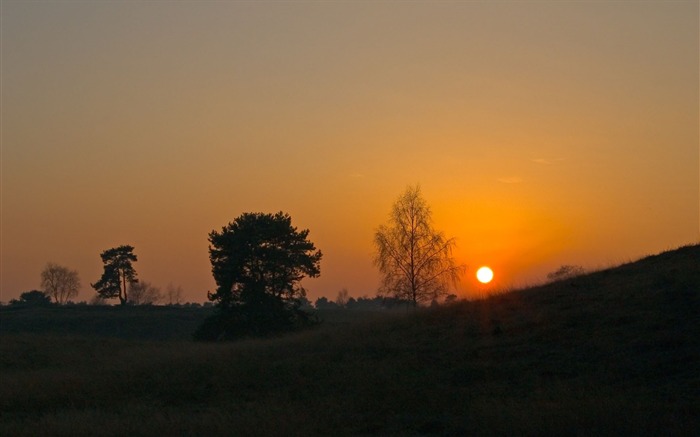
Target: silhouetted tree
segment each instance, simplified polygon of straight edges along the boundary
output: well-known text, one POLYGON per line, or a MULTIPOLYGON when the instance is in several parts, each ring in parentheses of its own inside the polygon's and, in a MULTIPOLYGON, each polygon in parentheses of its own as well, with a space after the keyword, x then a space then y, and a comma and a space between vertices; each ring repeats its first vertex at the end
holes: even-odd
POLYGON ((450 294, 446 296, 444 304, 451 304, 457 301, 458 296, 455 294, 450 294))
POLYGON ((307 312, 312 312, 314 308, 313 305, 309 299, 305 296, 301 296, 298 298, 299 302, 299 309, 300 309, 307 312))
POLYGON ((460 274, 465 270, 465 266, 456 264, 451 252, 455 246, 454 238, 447 239, 444 235, 433 228, 430 208, 422 197, 419 185, 407 189, 394 204, 390 216, 389 224, 380 226, 376 232, 374 240, 376 250, 375 263, 384 277, 378 294, 412 302, 413 306, 430 301, 448 293, 449 285, 457 282, 460 274))
POLYGON ((48 306, 52 304, 51 297, 43 291, 37 290, 34 290, 21 293, 19 299, 17 300, 14 299, 10 301, 11 305, 38 306, 48 306))
POLYGON ((131 263, 137 261, 137 257, 133 252, 134 246, 124 245, 116 248, 112 248, 105 251, 100 255, 104 264, 104 271, 102 276, 98 282, 91 285, 103 299, 118 298, 123 306, 128 302, 128 286, 138 281, 136 278, 137 274, 131 263))
POLYGON ((580 266, 576 265, 563 265, 555 271, 548 274, 547 277, 551 282, 567 279, 584 274, 585 272, 584 268, 580 266))
POLYGON ((350 309, 369 310, 376 310, 383 309, 383 298, 378 296, 371 298, 364 296, 356 299, 350 298, 346 306, 350 309))
POLYGON ((320 297, 318 298, 317 298, 314 304, 315 308, 320 310, 337 309, 338 305, 334 302, 333 301, 329 301, 326 297, 320 297))
POLYGON ((128 303, 132 305, 151 305, 160 301, 162 298, 161 292, 159 288, 154 286, 150 283, 145 281, 138 281, 130 284, 129 289, 129 296, 128 303))
POLYGON ((338 306, 343 307, 345 307, 348 302, 348 291, 345 287, 339 291, 335 302, 338 306))
POLYGON ((309 313, 301 310, 302 300, 305 296, 305 291, 299 284, 304 277, 316 277, 320 275, 320 262, 322 255, 308 239, 308 230, 299 230, 291 225, 291 217, 287 214, 280 212, 276 214, 244 213, 219 231, 212 231, 209 235, 209 248, 212 270, 217 287, 216 293, 208 293, 209 300, 217 303, 217 312, 200 327, 194 337, 202 340, 231 339, 246 335, 262 335, 294 329, 312 323, 309 313))
POLYGON ((80 286, 80 282, 77 271, 52 263, 47 263, 41 274, 41 286, 47 295, 53 298, 56 303, 64 304, 71 298, 77 296, 80 286))
POLYGON ((165 299, 168 305, 177 305, 181 303, 182 297, 182 287, 177 285, 177 287, 170 283, 166 288, 165 295, 165 299))
POLYGON ((396 297, 379 297, 382 301, 382 306, 386 308, 408 307, 413 305, 412 301, 396 297))

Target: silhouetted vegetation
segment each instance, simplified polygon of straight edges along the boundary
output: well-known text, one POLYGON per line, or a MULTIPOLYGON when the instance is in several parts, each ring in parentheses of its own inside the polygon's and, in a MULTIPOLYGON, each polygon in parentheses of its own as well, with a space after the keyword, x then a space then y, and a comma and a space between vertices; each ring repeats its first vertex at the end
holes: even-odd
POLYGON ((104 271, 102 276, 98 282, 91 285, 97 292, 102 299, 109 299, 118 297, 122 306, 128 302, 128 292, 129 286, 137 282, 136 278, 137 274, 131 263, 137 261, 137 257, 133 252, 134 246, 124 245, 116 248, 112 248, 105 251, 100 255, 104 264, 104 271))
POLYGON ((290 215, 280 212, 276 214, 245 213, 223 228, 220 232, 212 231, 209 236, 212 270, 217 286, 216 292, 208 294, 209 301, 216 302, 217 311, 195 332, 195 338, 201 340, 227 340, 250 336, 263 336, 297 329, 315 324, 318 319, 301 307, 305 300, 305 291, 298 283, 305 277, 317 277, 320 273, 320 262, 322 255, 308 239, 308 230, 298 230, 292 226, 290 215))
POLYGON ((41 286, 47 295, 53 298, 55 303, 63 304, 77 295, 81 285, 77 271, 54 263, 48 263, 41 273, 41 286))
POLYGON ((199 304, 191 304, 167 306, 134 306, 90 305, 84 303, 69 303, 60 306, 51 304, 42 306, 12 305, 0 307, 0 335, 32 334, 43 337, 66 336, 78 337, 145 341, 164 340, 190 341, 193 333, 214 310, 211 306, 205 307, 199 304))
POLYGON ((361 310, 368 311, 392 309, 398 308, 412 306, 412 302, 396 298, 388 297, 376 296, 372 298, 368 297, 358 297, 360 298, 349 297, 341 291, 338 298, 334 301, 329 300, 325 297, 319 297, 315 302, 315 308, 319 310, 361 310))
POLYGON ((344 288, 339 291, 335 301, 336 304, 341 307, 345 307, 348 302, 349 294, 348 290, 344 288))
POLYGON ((583 267, 576 265, 563 265, 555 271, 551 272, 547 275, 548 280, 553 281, 557 281, 571 278, 582 275, 586 272, 583 267))
POLYGON ((163 298, 166 304, 173 305, 180 304, 182 297, 183 292, 181 286, 176 286, 171 283, 167 285, 164 297, 163 298))
POLYGON ((0 435, 17 437, 43 435, 149 436, 154 435, 460 435, 481 436, 504 435, 534 436, 549 435, 696 435, 700 422, 700 245, 682 248, 614 268, 588 273, 575 281, 560 281, 481 299, 407 311, 318 310, 327 321, 320 328, 277 338, 247 340, 225 345, 178 341, 157 341, 156 332, 171 332, 183 325, 196 326, 194 318, 206 316, 203 308, 55 306, 36 308, 9 306, 0 308, 0 435), (66 328, 82 329, 85 335, 111 325, 123 328, 131 340, 86 336, 66 328))
POLYGON ((10 305, 21 306, 50 306, 52 303, 51 297, 43 291, 37 290, 32 290, 20 294, 19 299, 14 299, 10 301, 10 305))
POLYGON ((452 256, 455 240, 447 237, 433 228, 430 207, 421 195, 420 186, 407 188, 392 207, 389 224, 380 226, 375 235, 376 256, 374 260, 382 275, 382 283, 379 291, 381 295, 411 301, 415 307, 420 303, 428 303, 448 294, 450 284, 455 284, 466 267, 456 264, 452 256))
POLYGON ((162 299, 162 295, 160 289, 149 282, 140 280, 140 281, 131 283, 129 287, 129 299, 128 303, 132 305, 151 305, 157 303, 162 299))

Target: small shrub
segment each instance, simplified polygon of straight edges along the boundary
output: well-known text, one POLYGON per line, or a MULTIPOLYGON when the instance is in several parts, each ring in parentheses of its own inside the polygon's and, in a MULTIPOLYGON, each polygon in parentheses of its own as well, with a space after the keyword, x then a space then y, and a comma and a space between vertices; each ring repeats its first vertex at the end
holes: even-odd
POLYGON ((31 291, 24 292, 20 295, 19 300, 12 299, 10 302, 11 305, 31 306, 51 306, 52 302, 51 297, 44 292, 39 290, 33 290, 31 291))

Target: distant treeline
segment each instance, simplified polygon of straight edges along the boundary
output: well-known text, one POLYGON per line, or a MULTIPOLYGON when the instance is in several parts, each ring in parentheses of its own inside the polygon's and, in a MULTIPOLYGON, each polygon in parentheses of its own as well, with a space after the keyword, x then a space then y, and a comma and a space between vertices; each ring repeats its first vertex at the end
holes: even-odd
MULTIPOLYGON (((341 293, 335 301, 331 300, 326 297, 319 297, 313 303, 305 297, 301 299, 302 307, 308 310, 335 310, 339 309, 356 310, 377 310, 410 306, 410 301, 396 298, 376 296, 372 297, 365 296, 357 298, 349 297, 345 294, 341 293)), ((53 302, 47 294, 39 289, 21 293, 19 299, 13 299, 7 304, 0 302, 0 306, 26 307, 51 306, 79 307, 84 306, 113 306, 104 300, 81 301, 75 302, 70 300, 60 304, 53 302)), ((211 302, 187 302, 183 303, 162 304, 152 303, 138 304, 132 303, 128 306, 164 306, 178 308, 209 308, 215 305, 211 302)), ((449 295, 447 301, 455 300, 456 296, 449 295)))
MULTIPOLYGON (((315 301, 313 306, 318 310, 343 309, 373 310, 380 309, 405 307, 412 306, 412 301, 393 297, 384 297, 380 296, 372 297, 363 296, 358 298, 348 297, 339 298, 334 301, 322 296, 315 301)), ((449 295, 447 301, 452 301, 456 299, 456 295, 449 295)))
MULTIPOLYGON (((94 299, 90 301, 75 301, 69 300, 62 303, 57 303, 51 300, 51 298, 46 292, 39 290, 31 290, 33 291, 23 292, 18 299, 13 299, 6 303, 0 302, 0 307, 5 306, 21 307, 24 306, 38 307, 42 306, 63 307, 103 306, 114 306, 110 303, 102 299, 94 299)), ((140 303, 130 302, 127 306, 159 306, 181 308, 209 308, 215 305, 211 302, 200 303, 196 302, 172 303, 162 303, 152 302, 140 303)))

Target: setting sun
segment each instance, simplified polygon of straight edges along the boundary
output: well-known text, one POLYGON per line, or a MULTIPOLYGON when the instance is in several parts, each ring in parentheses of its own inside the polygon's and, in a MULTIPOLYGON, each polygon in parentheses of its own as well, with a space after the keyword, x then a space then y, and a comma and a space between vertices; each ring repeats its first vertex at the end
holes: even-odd
POLYGON ((480 268, 479 268, 476 274, 477 278, 480 282, 485 284, 490 282, 493 278, 493 272, 489 267, 485 266, 480 268))
POLYGON ((207 291, 216 289, 207 249, 207 233, 245 213, 288 213, 324 255, 319 276, 303 280, 310 301, 347 289, 349 297, 373 296, 382 287, 381 276, 373 262, 375 233, 404 187, 420 184, 437 230, 456 243, 452 250, 457 262, 471 267, 451 291, 461 297, 477 297, 521 284, 538 284, 562 264, 590 267, 643 256, 698 240, 698 2, 393 2, 9 2, 1 1, 2 133, 0 300, 4 304, 35 288, 48 261, 79 272, 80 286, 74 302, 91 301, 103 269, 99 253, 113 246, 133 245, 138 276, 158 289, 182 287, 182 302, 208 302, 207 291), (499 274, 488 281, 475 275, 485 265, 499 274), (59 211, 49 228, 41 223, 49 211, 59 211))

